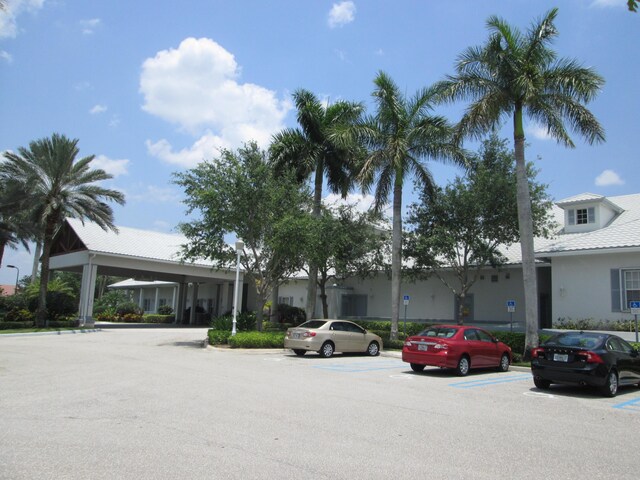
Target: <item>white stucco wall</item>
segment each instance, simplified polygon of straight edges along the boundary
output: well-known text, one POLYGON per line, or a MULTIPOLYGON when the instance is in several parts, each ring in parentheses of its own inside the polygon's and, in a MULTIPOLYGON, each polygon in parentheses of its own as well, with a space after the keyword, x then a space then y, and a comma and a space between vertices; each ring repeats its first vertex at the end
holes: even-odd
POLYGON ((632 268, 640 268, 640 253, 631 253, 623 254, 619 253, 614 255, 610 254, 595 254, 576 256, 553 256, 552 262, 553 307, 551 316, 555 322, 560 318, 570 318, 574 320, 589 318, 596 320, 616 320, 633 318, 628 313, 612 311, 611 288, 611 269, 632 268))

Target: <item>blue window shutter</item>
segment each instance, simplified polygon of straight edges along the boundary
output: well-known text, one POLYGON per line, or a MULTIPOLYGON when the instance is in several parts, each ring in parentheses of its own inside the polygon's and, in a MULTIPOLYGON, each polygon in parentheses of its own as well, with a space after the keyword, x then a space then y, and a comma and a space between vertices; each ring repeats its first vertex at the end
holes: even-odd
POLYGON ((621 306, 621 296, 620 273, 620 269, 611 269, 611 300, 612 312, 618 312, 622 311, 621 306))

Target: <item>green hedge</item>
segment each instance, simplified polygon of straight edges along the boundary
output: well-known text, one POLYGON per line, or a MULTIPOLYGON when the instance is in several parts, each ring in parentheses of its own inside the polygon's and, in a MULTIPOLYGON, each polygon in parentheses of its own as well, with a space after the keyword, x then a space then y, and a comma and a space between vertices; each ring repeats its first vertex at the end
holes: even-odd
POLYGON ((34 327, 34 321, 0 321, 0 330, 14 330, 32 328, 34 327))
POLYGON ((169 324, 174 323, 175 319, 174 315, 170 314, 169 315, 157 314, 145 314, 142 319, 144 323, 148 323, 169 324))
POLYGON ((208 332, 209 345, 222 345, 227 344, 227 340, 231 335, 231 330, 227 331, 210 329, 208 332))
POLYGON ((284 348, 284 332, 254 332, 240 332, 235 335, 228 338, 228 343, 231 348, 284 348))

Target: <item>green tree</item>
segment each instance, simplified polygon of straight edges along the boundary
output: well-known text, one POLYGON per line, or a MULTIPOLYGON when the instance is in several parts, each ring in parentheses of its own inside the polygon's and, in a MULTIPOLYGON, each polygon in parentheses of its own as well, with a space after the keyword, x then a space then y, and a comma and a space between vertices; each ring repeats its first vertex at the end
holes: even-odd
MULTIPOLYGON (((463 312, 467 294, 477 280, 482 270, 488 266, 499 267, 505 260, 500 250, 519 240, 516 198, 516 177, 512 153, 506 146, 507 141, 493 135, 484 141, 479 154, 472 158, 465 177, 458 177, 444 189, 438 188, 433 196, 422 195, 419 202, 411 205, 408 223, 412 228, 407 244, 407 256, 412 259, 416 275, 433 274, 452 291, 457 300, 456 322, 461 325, 464 320, 463 312)), ((551 201, 546 193, 546 186, 535 181, 536 173, 529 164, 528 175, 531 190, 534 232, 538 236, 549 236, 553 224, 550 213, 551 201)))
POLYGON ((538 305, 530 192, 526 173, 524 117, 528 117, 546 128, 549 135, 565 146, 575 147, 565 127, 565 121, 589 143, 604 141, 604 130, 586 106, 597 95, 605 81, 592 68, 584 68, 572 59, 559 58, 549 45, 558 34, 554 22, 558 9, 552 9, 524 34, 498 17, 489 17, 487 24, 490 34, 486 44, 480 47, 470 47, 459 57, 456 67, 457 72, 435 86, 442 101, 471 100, 470 104, 460 122, 460 134, 478 138, 497 127, 504 120, 511 117, 513 124, 514 144, 517 180, 517 203, 524 283, 526 328, 525 359, 538 343, 538 305))
POLYGON ((465 161, 465 153, 453 140, 453 128, 443 117, 430 114, 432 107, 432 93, 430 89, 422 89, 411 98, 406 98, 388 75, 381 71, 374 80, 376 88, 373 93, 377 108, 376 114, 367 117, 354 128, 347 132, 349 138, 354 138, 369 151, 357 177, 365 193, 375 185, 375 195, 374 210, 379 212, 387 203, 391 194, 392 205, 391 318, 391 339, 397 339, 400 309, 402 250, 402 198, 405 181, 411 176, 420 188, 428 192, 433 190, 434 182, 426 161, 435 160, 463 165, 465 161))
POLYGON ((15 249, 21 245, 29 252, 29 241, 33 240, 37 234, 37 225, 34 220, 30 215, 29 196, 28 192, 20 183, 8 178, 0 178, 0 265, 2 265, 2 261, 5 248, 8 247, 15 249))
POLYGON ((279 230, 310 209, 309 193, 300 187, 292 171, 277 175, 267 161, 265 153, 253 142, 236 151, 224 150, 213 162, 205 161, 187 172, 174 174, 175 183, 183 187, 186 195, 187 214, 198 213, 199 218, 180 224, 179 228, 189 241, 183 248, 183 257, 187 260, 206 258, 213 260, 217 268, 233 268, 236 264, 236 251, 224 238, 233 235, 243 240, 244 248, 241 260, 245 275, 254 281, 260 304, 256 312, 258 329, 262 329, 262 312, 272 288, 301 268, 301 259, 291 256, 286 244, 295 245, 295 239, 278 236, 279 230))
POLYGON ((291 222, 280 231, 285 244, 287 238, 295 238, 299 240, 293 244, 298 249, 296 254, 318 266, 317 284, 322 305, 323 318, 328 318, 327 284, 335 280, 355 277, 364 278, 371 276, 385 269, 389 244, 387 231, 378 227, 381 222, 381 216, 374 212, 359 212, 354 204, 322 209, 320 217, 302 216, 297 223, 291 222))
MULTIPOLYGON (((301 89, 293 94, 299 128, 295 129, 287 129, 275 135, 270 150, 270 158, 277 172, 294 168, 299 181, 304 182, 313 174, 313 215, 319 218, 321 214, 321 206, 324 178, 326 177, 328 187, 331 192, 341 194, 344 198, 352 185, 353 166, 361 152, 356 146, 348 144, 339 145, 333 140, 332 135, 336 128, 354 123, 362 113, 362 106, 356 103, 341 101, 325 106, 312 92, 301 89)), ((315 309, 317 290, 317 266, 310 262, 306 309, 307 318, 311 318, 315 309)))
POLYGON ((124 195, 120 192, 99 186, 96 183, 113 177, 100 169, 89 169, 94 156, 88 156, 76 161, 78 154, 77 139, 72 140, 62 135, 54 134, 49 138, 45 138, 30 142, 29 148, 19 147, 18 153, 4 152, 5 161, 0 164, 0 178, 18 181, 30 194, 29 204, 40 231, 39 237, 43 243, 41 260, 40 287, 37 315, 37 321, 40 326, 47 322, 46 294, 49 277, 49 261, 53 238, 65 218, 69 217, 92 221, 104 229, 114 229, 112 208, 105 202, 113 201, 124 205, 124 195))

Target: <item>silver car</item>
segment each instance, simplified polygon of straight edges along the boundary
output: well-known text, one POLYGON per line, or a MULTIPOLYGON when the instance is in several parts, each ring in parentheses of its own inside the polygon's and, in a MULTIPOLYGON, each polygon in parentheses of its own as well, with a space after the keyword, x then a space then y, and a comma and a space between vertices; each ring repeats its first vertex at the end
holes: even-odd
POLYGON ((336 352, 348 352, 365 353, 371 356, 377 356, 383 343, 379 336, 369 332, 353 322, 342 320, 326 320, 316 319, 305 322, 297 327, 287 329, 283 347, 293 350, 296 355, 303 356, 308 351, 318 352, 322 357, 329 358, 336 352))

